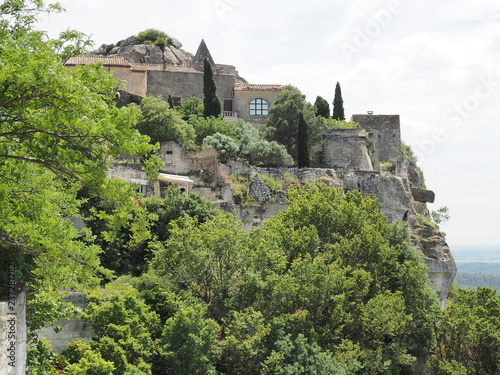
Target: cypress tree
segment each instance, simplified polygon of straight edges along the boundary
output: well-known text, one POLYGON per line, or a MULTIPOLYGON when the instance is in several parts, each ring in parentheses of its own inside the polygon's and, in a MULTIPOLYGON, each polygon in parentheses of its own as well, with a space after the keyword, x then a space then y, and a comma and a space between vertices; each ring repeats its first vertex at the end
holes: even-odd
POLYGON ((335 120, 345 120, 345 116, 344 112, 343 101, 341 92, 341 88, 339 82, 337 82, 335 90, 335 94, 333 104, 333 113, 332 118, 335 120))
POLYGON ((302 111, 299 116, 298 130, 297 139, 298 163, 298 167, 301 168, 309 167, 308 137, 308 127, 307 123, 304 118, 302 111))
POLYGON ((167 101, 170 107, 170 108, 174 108, 174 104, 172 96, 169 93, 167 101))
POLYGON ((204 75, 203 80, 204 85, 203 89, 204 95, 204 117, 206 118, 211 116, 215 117, 219 117, 221 114, 221 103, 219 99, 216 94, 216 86, 213 74, 212 67, 208 59, 206 58, 202 61, 204 61, 204 75))
POLYGON ((330 108, 328 103, 325 99, 320 96, 317 96, 316 100, 314 104, 314 105, 316 109, 316 116, 320 116, 326 118, 330 118, 330 108))

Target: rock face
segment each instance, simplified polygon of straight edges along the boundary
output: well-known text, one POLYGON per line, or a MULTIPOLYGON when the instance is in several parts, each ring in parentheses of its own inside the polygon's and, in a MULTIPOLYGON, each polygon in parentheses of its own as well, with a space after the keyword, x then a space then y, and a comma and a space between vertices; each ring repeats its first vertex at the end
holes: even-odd
MULTIPOLYGON (((109 55, 117 55, 122 57, 133 64, 158 64, 181 65, 187 65, 191 63, 193 58, 192 54, 181 49, 182 45, 177 39, 171 37, 172 43, 164 48, 164 52, 159 46, 144 44, 136 44, 136 37, 132 36, 121 42, 119 46, 114 47, 109 53, 109 55)), ((94 52, 94 54, 106 54, 106 46, 104 45, 94 52)))
MULTIPOLYGON (((434 192, 425 189, 421 171, 415 166, 411 166, 408 161, 400 158, 394 169, 394 173, 388 173, 369 171, 351 171, 343 173, 338 173, 333 169, 261 168, 257 168, 231 160, 228 164, 231 173, 238 173, 245 174, 251 177, 257 173, 266 174, 276 179, 283 179, 286 174, 301 183, 313 180, 321 180, 330 185, 340 187, 347 191, 356 190, 369 195, 376 196, 380 202, 382 211, 390 221, 408 222, 411 232, 412 241, 415 247, 421 251, 423 258, 429 269, 429 279, 439 296, 441 306, 444 307, 448 293, 457 271, 453 257, 443 234, 435 225, 430 222, 430 215, 425 203, 434 201, 434 192)), ((286 207, 286 199, 284 195, 271 199, 261 179, 254 178, 250 187, 250 192, 260 204, 243 208, 236 205, 230 205, 230 210, 236 210, 238 217, 247 229, 261 225, 264 221, 286 207)))

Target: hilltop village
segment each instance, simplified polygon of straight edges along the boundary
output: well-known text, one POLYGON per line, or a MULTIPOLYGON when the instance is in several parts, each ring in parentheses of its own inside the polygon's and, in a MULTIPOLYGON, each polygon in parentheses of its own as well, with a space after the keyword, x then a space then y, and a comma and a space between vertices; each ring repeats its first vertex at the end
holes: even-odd
MULTIPOLYGON (((430 215, 425 203, 434 203, 434 193, 426 189, 422 172, 402 150, 400 116, 370 113, 353 115, 350 121, 360 125, 353 129, 327 129, 321 132, 323 140, 320 164, 323 168, 265 168, 252 166, 246 160, 231 158, 223 164, 218 160, 216 151, 189 152, 176 142, 162 142, 159 153, 163 163, 158 180, 149 182, 139 162, 130 159, 118 161, 110 171, 110 177, 136 183, 145 195, 161 194, 171 183, 191 192, 198 193, 228 210, 234 210, 246 228, 256 227, 286 207, 286 193, 273 191, 265 183, 263 175, 280 182, 288 180, 303 183, 313 180, 320 180, 348 191, 355 190, 378 197, 383 211, 390 221, 407 221, 412 229, 414 245, 421 251, 429 268, 429 278, 438 292, 443 307, 456 271, 453 257, 442 233, 430 223, 430 215), (235 190, 234 175, 244 179, 247 199, 243 202, 241 191, 235 190)), ((175 37, 163 51, 156 45, 137 45, 134 35, 107 52, 105 45, 92 54, 70 58, 65 64, 69 68, 84 64, 100 63, 106 71, 110 71, 126 85, 122 97, 153 95, 172 98, 174 105, 179 105, 183 99, 194 97, 203 100, 203 60, 207 58, 213 67, 218 96, 221 101, 224 120, 234 124, 240 119, 258 127, 269 121, 269 111, 284 86, 277 84, 252 84, 241 77, 234 66, 216 63, 203 39, 194 55, 181 49, 182 45, 175 37)))

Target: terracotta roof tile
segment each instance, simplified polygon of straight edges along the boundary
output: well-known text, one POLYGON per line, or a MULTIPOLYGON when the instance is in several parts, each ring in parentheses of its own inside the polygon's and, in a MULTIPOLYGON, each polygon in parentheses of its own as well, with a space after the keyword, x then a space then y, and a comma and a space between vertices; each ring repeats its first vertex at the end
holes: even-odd
POLYGON ((84 55, 80 56, 71 57, 66 63, 66 65, 80 65, 100 63, 104 65, 121 66, 130 67, 130 63, 121 57, 117 56, 110 56, 88 55, 84 55))
POLYGON ((240 83, 236 83, 235 88, 236 91, 279 91, 283 90, 283 85, 273 84, 258 84, 240 83))

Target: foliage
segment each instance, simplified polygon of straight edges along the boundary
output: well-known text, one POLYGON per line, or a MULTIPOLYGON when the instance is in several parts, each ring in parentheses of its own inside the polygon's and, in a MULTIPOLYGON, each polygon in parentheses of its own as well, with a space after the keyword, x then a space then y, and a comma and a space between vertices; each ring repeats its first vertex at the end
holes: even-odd
POLYGON ((203 103, 200 103, 199 99, 193 96, 193 97, 181 99, 181 105, 174 108, 179 111, 182 117, 185 121, 189 121, 190 117, 198 117, 198 118, 202 117, 204 112, 204 108, 203 103))
POLYGON ((231 214, 224 215, 220 214, 203 223, 199 224, 197 218, 184 217, 173 223, 170 237, 163 248, 158 251, 152 263, 152 267, 159 275, 167 278, 190 291, 208 306, 210 316, 219 318, 225 309, 224 304, 234 286, 243 275, 246 267, 249 239, 249 235, 241 229, 240 225, 231 214))
POLYGON ((284 146, 274 141, 268 142, 270 141, 260 140, 249 144, 245 147, 244 152, 241 156, 247 158, 250 163, 257 166, 274 167, 284 167, 293 165, 293 159, 287 152, 284 146))
POLYGON ((437 350, 433 358, 433 363, 438 375, 456 374, 458 373, 466 375, 493 374, 499 373, 500 359, 500 296, 491 288, 479 288, 475 291, 459 290, 458 294, 450 301, 437 330, 437 350))
POLYGON ((237 127, 219 117, 209 117, 207 118, 195 116, 190 116, 189 123, 194 127, 196 135, 196 144, 201 146, 203 143, 203 141, 206 137, 214 135, 215 133, 219 133, 234 138, 236 141, 238 138, 238 132, 237 127))
POLYGON ((266 186, 269 188, 272 194, 276 194, 280 189, 281 191, 281 185, 273 178, 267 175, 260 173, 256 173, 256 175, 254 176, 261 178, 266 186))
POLYGON ((298 127, 297 143, 298 159, 298 168, 306 168, 310 166, 309 154, 308 147, 308 126, 306 122, 302 113, 300 113, 298 127))
POLYGON ((296 88, 292 86, 285 86, 283 90, 277 95, 275 103, 269 110, 269 120, 267 124, 261 127, 262 134, 268 141, 275 141, 285 146, 287 151, 297 163, 298 159, 297 141, 298 135, 298 125, 300 117, 300 113, 303 113, 304 118, 308 125, 309 130, 309 134, 307 146, 311 157, 320 151, 322 144, 322 138, 319 133, 324 127, 324 121, 323 117, 315 117, 315 107, 305 101, 305 96, 296 88))
POLYGON ((326 119, 330 118, 330 107, 328 103, 325 99, 320 96, 317 96, 314 105, 316 112, 315 111, 316 116, 320 116, 326 119))
POLYGON ((233 138, 229 136, 216 132, 218 133, 213 134, 204 138, 202 148, 204 149, 213 148, 218 151, 219 158, 222 162, 226 162, 230 156, 234 156, 237 155, 239 148, 237 141, 233 138))
POLYGON ((418 166, 417 165, 417 159, 413 151, 410 146, 402 142, 402 150, 404 158, 409 161, 410 165, 414 167, 418 166))
POLYGON ((151 362, 156 352, 154 339, 160 336, 159 316, 149 308, 141 298, 138 291, 127 284, 119 280, 108 284, 103 290, 99 289, 87 296, 89 302, 84 317, 92 323, 95 334, 91 342, 92 350, 115 367, 114 374, 132 374, 131 369, 139 369, 145 374, 150 373, 151 362))
POLYGON ((359 127, 359 123, 355 122, 349 122, 345 120, 338 120, 331 118, 327 119, 325 119, 324 124, 326 129, 358 129, 359 127))
POLYGON ((37 305, 36 315, 28 320, 38 323, 37 316, 49 318, 61 306, 47 302, 42 298, 53 298, 58 289, 82 289, 97 282, 97 276, 110 275, 99 263, 100 248, 80 239, 90 239, 90 231, 76 229, 69 218, 78 218, 80 208, 85 199, 78 192, 86 189, 88 197, 101 196, 104 200, 117 202, 116 217, 125 216, 133 207, 133 190, 127 184, 106 179, 109 163, 123 153, 142 156, 148 175, 153 176, 158 165, 158 159, 150 157, 156 148, 147 143, 147 138, 139 134, 133 126, 139 114, 136 108, 116 108, 113 101, 120 83, 98 66, 83 66, 67 70, 62 63, 66 56, 80 49, 79 35, 68 32, 58 41, 49 40, 43 32, 33 30, 33 25, 40 11, 60 10, 58 6, 45 6, 43 1, 4 1, 1 6, 0 35, 0 152, 0 249, 5 263, 14 262, 17 267, 17 281, 28 283, 28 310, 37 305))
POLYGON ((259 166, 276 167, 290 166, 293 165, 293 160, 287 152, 285 147, 275 141, 270 142, 264 139, 258 129, 251 124, 245 122, 241 120, 237 123, 238 131, 238 136, 240 140, 240 145, 239 156, 240 156, 248 160, 251 164, 259 166))
POLYGON ((181 375, 187 374, 200 375, 213 375, 217 374, 214 364, 218 358, 219 352, 217 337, 219 326, 213 319, 205 319, 205 307, 195 305, 182 307, 169 319, 166 322, 162 333, 161 346, 161 355, 166 364, 163 370, 168 369, 168 374, 181 375))
POLYGON ((345 118, 343 102, 340 84, 337 82, 336 84, 333 105, 333 111, 332 118, 335 120, 345 120, 345 118))
POLYGON ((149 136, 151 143, 170 141, 175 141, 183 145, 186 149, 191 150, 195 147, 195 131, 192 125, 184 121, 176 110, 170 108, 169 104, 159 97, 146 96, 142 101, 139 107, 141 111, 141 115, 136 125, 137 129, 143 134, 149 136))
POLYGON ((172 45, 172 40, 166 33, 156 29, 148 29, 138 33, 135 44, 151 44, 160 47, 163 51, 166 46, 172 45))
POLYGON ((27 375, 56 375, 66 368, 67 364, 66 360, 64 356, 53 353, 50 340, 42 338, 41 340, 37 340, 31 343, 30 350, 28 351, 27 366, 27 375))
POLYGON ((431 211, 431 217, 433 222, 437 225, 439 225, 448 221, 449 221, 450 217, 449 208, 445 206, 443 206, 436 210, 431 211))
POLYGON ((97 375, 113 375, 115 368, 112 362, 104 360, 100 354, 92 350, 91 346, 82 340, 78 340, 68 344, 67 349, 62 353, 67 359, 69 363, 66 369, 65 373, 69 375, 86 375, 91 373, 97 375))
POLYGON ((216 91, 216 85, 215 80, 213 74, 212 67, 208 59, 206 57, 204 60, 203 90, 204 96, 203 104, 204 106, 204 118, 213 117, 219 117, 221 114, 221 104, 220 100, 217 96, 216 91))
MULTIPOLYGON (((102 264, 109 269, 113 270, 117 276, 128 274, 138 276, 146 270, 157 241, 164 241, 169 238, 170 222, 185 215, 196 217, 202 222, 214 215, 215 209, 212 203, 196 194, 184 194, 174 186, 170 186, 164 198, 152 196, 142 200, 142 204, 136 206, 136 210, 117 231, 106 216, 97 217, 93 216, 86 216, 86 223, 92 231, 95 237, 95 242, 101 247, 106 248, 106 252, 100 255, 102 264), (148 232, 139 238, 134 233, 134 228, 139 225, 148 232)), ((102 207, 101 210, 105 210, 103 202, 96 200, 91 202, 94 207, 102 207)))

